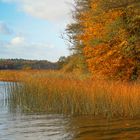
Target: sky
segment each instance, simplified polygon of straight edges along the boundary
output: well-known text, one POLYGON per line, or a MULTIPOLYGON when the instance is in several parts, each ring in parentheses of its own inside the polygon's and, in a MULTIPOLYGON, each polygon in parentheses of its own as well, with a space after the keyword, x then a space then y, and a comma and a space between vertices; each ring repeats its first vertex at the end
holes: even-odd
POLYGON ((29 59, 48 60, 54 62, 58 60, 60 56, 66 56, 70 54, 67 44, 61 37, 61 34, 63 34, 67 24, 71 22, 71 6, 73 2, 73 0, 0 0, 0 58, 18 58, 29 59))

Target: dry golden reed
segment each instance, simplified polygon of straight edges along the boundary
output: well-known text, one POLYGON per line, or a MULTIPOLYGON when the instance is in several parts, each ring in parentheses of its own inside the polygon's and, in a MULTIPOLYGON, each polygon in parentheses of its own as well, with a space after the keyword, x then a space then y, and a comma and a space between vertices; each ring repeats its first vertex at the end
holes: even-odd
POLYGON ((14 83, 10 84, 9 89, 10 94, 11 98, 11 108, 17 106, 15 107, 20 107, 22 111, 37 112, 59 113, 63 114, 74 115, 89 115, 105 117, 113 117, 132 118, 140 116, 140 84, 137 82, 129 83, 116 81, 112 81, 94 80, 89 78, 85 76, 81 76, 73 74, 65 74, 61 72, 57 72, 53 71, 52 72, 42 71, 22 71, 17 72, 15 71, 13 76, 16 80, 19 79, 20 83, 14 83))

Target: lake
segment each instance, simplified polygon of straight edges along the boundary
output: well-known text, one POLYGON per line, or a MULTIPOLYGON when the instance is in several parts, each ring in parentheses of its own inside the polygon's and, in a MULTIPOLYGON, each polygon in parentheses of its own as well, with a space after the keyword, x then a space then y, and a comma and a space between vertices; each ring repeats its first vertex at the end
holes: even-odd
POLYGON ((58 114, 36 113, 21 112, 18 108, 10 110, 10 100, 8 94, 6 90, 6 83, 2 82, 0 82, 0 140, 130 140, 140 140, 140 120, 138 119, 133 120, 113 119, 111 120, 95 118, 91 116, 66 116, 58 114))

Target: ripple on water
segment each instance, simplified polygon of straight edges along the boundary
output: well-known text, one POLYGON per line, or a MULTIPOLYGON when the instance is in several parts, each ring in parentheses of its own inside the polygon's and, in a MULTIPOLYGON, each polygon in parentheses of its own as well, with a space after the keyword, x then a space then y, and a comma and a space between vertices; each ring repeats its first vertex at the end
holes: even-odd
POLYGON ((116 120, 118 119, 112 120, 107 120, 95 119, 91 117, 87 116, 89 117, 80 117, 77 122, 77 118, 72 120, 71 121, 72 130, 74 134, 74 136, 73 140, 92 140, 96 139, 103 140, 115 140, 113 139, 122 140, 127 140, 131 139, 136 140, 140 140, 140 120, 116 120))

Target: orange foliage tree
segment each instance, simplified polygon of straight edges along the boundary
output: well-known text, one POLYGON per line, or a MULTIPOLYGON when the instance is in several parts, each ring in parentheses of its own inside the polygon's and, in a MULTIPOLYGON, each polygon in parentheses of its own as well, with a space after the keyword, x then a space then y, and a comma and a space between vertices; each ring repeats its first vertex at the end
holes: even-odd
POLYGON ((140 40, 140 14, 139 9, 135 4, 139 2, 137 0, 133 0, 133 2, 127 1, 115 3, 118 0, 109 0, 110 4, 108 8, 106 0, 85 0, 87 5, 85 9, 85 2, 80 5, 80 8, 76 8, 77 12, 75 13, 76 21, 74 25, 78 25, 79 28, 75 28, 78 30, 78 33, 75 32, 71 34, 72 38, 78 45, 73 46, 82 52, 86 59, 87 64, 89 69, 94 76, 103 77, 108 77, 112 79, 133 80, 137 79, 140 74, 140 48, 139 44, 140 40))

